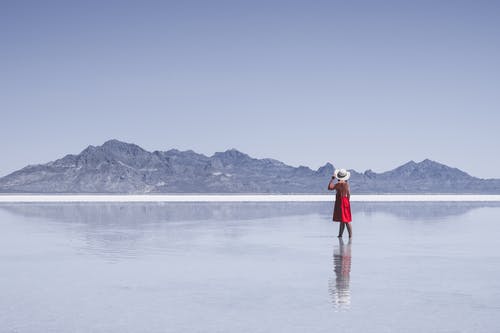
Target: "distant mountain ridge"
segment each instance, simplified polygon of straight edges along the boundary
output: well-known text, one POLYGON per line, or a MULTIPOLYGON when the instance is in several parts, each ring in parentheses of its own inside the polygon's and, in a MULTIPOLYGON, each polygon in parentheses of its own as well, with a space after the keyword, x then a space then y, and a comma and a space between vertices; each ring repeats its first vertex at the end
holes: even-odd
MULTIPOLYGON (((0 178, 0 192, 7 193, 187 193, 325 193, 327 184, 334 170, 334 165, 327 163, 316 171, 304 166, 294 167, 273 159, 256 159, 235 149, 218 152, 210 157, 190 151, 171 150, 148 152, 137 145, 110 139, 100 146, 89 146, 77 155, 67 155, 62 158, 45 164, 31 165, 0 178)), ((427 159, 419 163, 411 161, 390 171, 379 173, 368 170, 362 173, 351 170, 351 192, 356 193, 478 193, 486 194, 500 193, 500 179, 479 179, 457 169, 427 159)))

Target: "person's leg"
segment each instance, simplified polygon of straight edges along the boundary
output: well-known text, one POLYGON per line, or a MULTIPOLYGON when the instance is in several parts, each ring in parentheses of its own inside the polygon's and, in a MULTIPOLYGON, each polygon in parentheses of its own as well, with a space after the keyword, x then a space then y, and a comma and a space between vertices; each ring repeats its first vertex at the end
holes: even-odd
POLYGON ((345 227, 343 222, 339 222, 340 226, 339 224, 339 232, 338 237, 342 237, 344 231, 344 227, 345 227))
POLYGON ((342 223, 345 224, 347 226, 348 234, 349 234, 349 238, 352 238, 352 228, 351 223, 342 223))

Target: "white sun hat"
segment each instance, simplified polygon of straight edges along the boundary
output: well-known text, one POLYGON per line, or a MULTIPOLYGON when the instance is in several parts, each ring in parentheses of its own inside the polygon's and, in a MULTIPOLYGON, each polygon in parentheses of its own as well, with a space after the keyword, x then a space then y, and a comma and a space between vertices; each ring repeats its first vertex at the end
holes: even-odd
POLYGON ((337 169, 334 171, 334 175, 337 179, 342 180, 348 180, 350 177, 350 172, 345 169, 337 169))

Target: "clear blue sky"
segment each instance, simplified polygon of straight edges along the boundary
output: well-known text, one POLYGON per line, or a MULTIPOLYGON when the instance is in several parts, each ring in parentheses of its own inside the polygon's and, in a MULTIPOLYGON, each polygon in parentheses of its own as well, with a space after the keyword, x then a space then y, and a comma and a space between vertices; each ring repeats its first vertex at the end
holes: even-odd
POLYGON ((475 176, 500 178, 500 1, 239 1, 0 1, 0 177, 28 164, 44 163, 113 138, 135 143, 149 150, 190 149, 208 155, 234 147, 255 157, 273 157, 295 166, 304 165, 315 168, 329 161, 339 167, 385 171, 410 160, 432 159, 464 170, 475 176))

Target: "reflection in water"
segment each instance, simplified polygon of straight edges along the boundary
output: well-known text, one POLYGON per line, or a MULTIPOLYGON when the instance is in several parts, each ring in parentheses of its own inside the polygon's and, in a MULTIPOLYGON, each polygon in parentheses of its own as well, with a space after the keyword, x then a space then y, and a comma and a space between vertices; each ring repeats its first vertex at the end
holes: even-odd
POLYGON ((353 211, 363 213, 369 215, 380 213, 389 214, 401 219, 411 221, 421 221, 419 220, 429 221, 430 218, 434 220, 443 218, 442 219, 454 216, 460 216, 465 214, 472 210, 487 207, 500 207, 500 202, 352 202, 353 211))
POLYGON ((345 244, 342 238, 338 238, 339 242, 339 246, 334 248, 333 256, 333 260, 335 276, 335 282, 332 277, 329 283, 329 292, 332 298, 333 304, 336 310, 341 310, 350 309, 351 299, 350 286, 349 288, 351 265, 351 242, 350 238, 347 244, 345 244))
MULTIPOLYGON (((0 209, 16 215, 27 217, 46 218, 57 221, 107 225, 125 225, 136 226, 138 221, 163 222, 167 221, 234 220, 248 220, 273 217, 300 215, 319 214, 331 219, 331 202, 299 202, 283 203, 279 202, 263 203, 253 203, 249 202, 241 203, 223 203, 213 202, 211 203, 12 203, 0 203, 0 209)), ((403 202, 394 203, 380 202, 353 202, 352 206, 356 206, 355 212, 367 214, 386 213, 407 220, 426 220, 430 218, 455 216, 462 215, 474 209, 486 207, 500 207, 500 202, 403 202)))
POLYGON ((199 221, 214 220, 221 221, 244 220, 298 215, 321 214, 330 215, 331 203, 311 203, 307 202, 275 203, 232 202, 228 203, 222 202, 180 203, 169 202, 165 203, 28 203, 0 204, 0 210, 26 217, 46 218, 55 221, 90 224, 97 224, 111 226, 120 225, 137 226, 140 221, 156 222, 189 221, 199 221))

